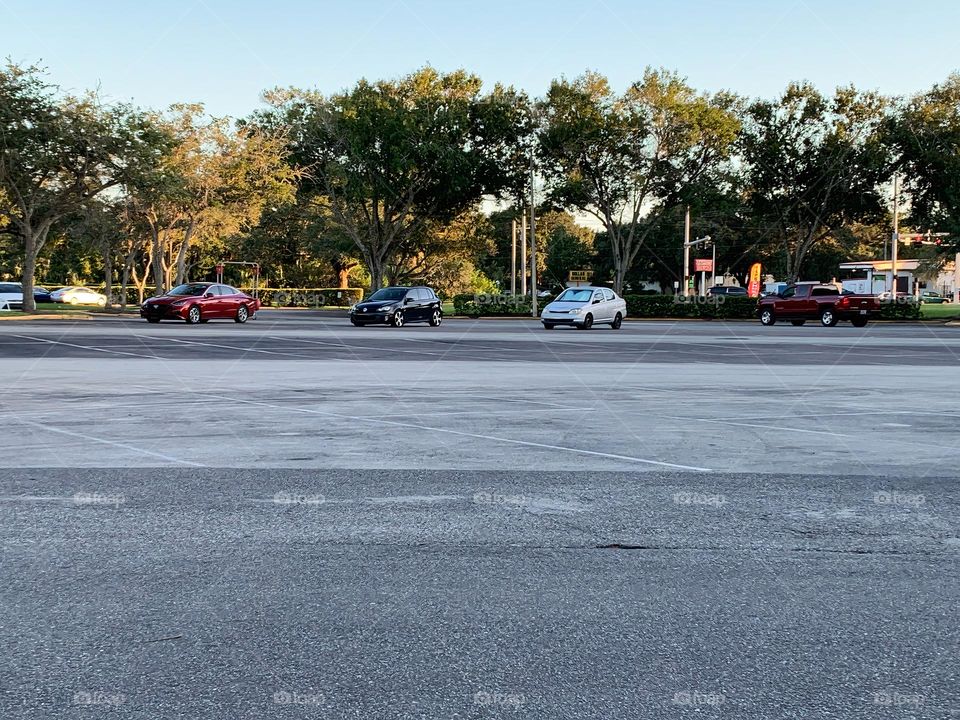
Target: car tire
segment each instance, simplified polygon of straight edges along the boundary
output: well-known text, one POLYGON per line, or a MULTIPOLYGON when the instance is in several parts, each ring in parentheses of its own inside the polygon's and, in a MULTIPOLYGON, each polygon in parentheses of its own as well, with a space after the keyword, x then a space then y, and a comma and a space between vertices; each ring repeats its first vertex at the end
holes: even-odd
POLYGON ((201 313, 199 306, 195 305, 190 307, 187 314, 186 319, 187 324, 197 324, 202 320, 201 313))
POLYGON ((404 316, 402 310, 397 310, 394 315, 391 323, 393 327, 398 328, 403 327, 404 323, 404 316))
POLYGON ((791 324, 798 327, 804 325, 806 321, 805 319, 793 319, 792 321, 791 319, 791 324))
POLYGON ((75 306, 77 305, 79 301, 75 298, 71 298, 68 302, 71 306, 75 306))
POLYGON ((820 317, 821 325, 825 327, 833 327, 837 325, 838 319, 835 312, 831 307, 822 311, 820 317))
POLYGON ((249 310, 245 305, 241 305, 238 309, 236 315, 234 319, 236 323, 241 324, 245 323, 249 318, 249 310))
POLYGON ((576 325, 577 328, 581 330, 588 330, 592 328, 593 322, 593 318, 592 314, 587 314, 584 318, 583 324, 576 325))
POLYGON ((868 322, 868 318, 863 318, 858 317, 851 319, 851 323, 854 327, 861 328, 865 327, 868 322))
POLYGON ((543 322, 542 324, 545 330, 552 330, 556 327, 554 323, 543 322))
POLYGON ((760 312, 759 317, 761 324, 765 326, 773 326, 776 322, 776 318, 772 310, 765 309, 760 312))
POLYGON ((434 309, 432 313, 431 318, 429 322, 430 326, 437 327, 441 325, 442 321, 442 312, 438 309, 434 309))
POLYGON ((151 324, 157 324, 160 322, 160 318, 152 318, 148 317, 147 319, 146 317, 147 322, 151 324))
POLYGON ((620 329, 622 322, 622 314, 618 312, 615 317, 611 324, 611 328, 615 330, 620 329))

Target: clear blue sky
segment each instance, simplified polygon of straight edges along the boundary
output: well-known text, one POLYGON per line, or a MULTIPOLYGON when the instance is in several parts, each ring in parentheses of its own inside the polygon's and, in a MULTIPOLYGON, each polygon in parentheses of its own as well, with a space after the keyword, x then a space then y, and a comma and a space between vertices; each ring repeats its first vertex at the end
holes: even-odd
POLYGON ((808 79, 823 89, 850 83, 896 95, 923 90, 960 66, 960 2, 833 0, 684 0, 651 2, 623 0, 532 0, 475 2, 463 0, 340 0, 336 1, 159 0, 0 0, 0 54, 18 62, 42 62, 56 82, 73 91, 99 86, 105 96, 157 108, 181 101, 203 101, 212 113, 241 116, 258 107, 261 90, 280 85, 315 87, 327 93, 346 88, 360 78, 396 77, 428 63, 443 71, 465 66, 491 85, 499 80, 540 96, 557 75, 577 76, 587 67, 605 73, 619 89, 638 78, 647 64, 679 70, 699 89, 729 89, 751 96, 776 96, 790 79, 808 79))

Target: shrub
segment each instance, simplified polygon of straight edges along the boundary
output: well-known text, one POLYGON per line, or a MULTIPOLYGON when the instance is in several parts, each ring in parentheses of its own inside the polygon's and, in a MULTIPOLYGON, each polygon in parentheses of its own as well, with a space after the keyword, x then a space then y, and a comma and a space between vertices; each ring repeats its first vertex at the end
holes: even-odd
POLYGON ((895 302, 890 300, 885 301, 881 301, 881 309, 880 318, 886 320, 919 320, 921 316, 921 304, 913 298, 906 298, 898 297, 895 302))

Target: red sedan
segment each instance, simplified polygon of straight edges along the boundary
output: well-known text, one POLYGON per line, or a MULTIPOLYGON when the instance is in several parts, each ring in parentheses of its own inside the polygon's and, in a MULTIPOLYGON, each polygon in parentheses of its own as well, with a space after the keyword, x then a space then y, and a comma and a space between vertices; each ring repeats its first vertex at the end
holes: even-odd
POLYGON ((228 285, 204 282, 179 285, 163 295, 149 298, 141 305, 140 315, 151 323, 157 323, 164 319, 184 320, 189 324, 201 323, 213 319, 231 319, 238 323, 244 323, 260 309, 260 301, 228 285))

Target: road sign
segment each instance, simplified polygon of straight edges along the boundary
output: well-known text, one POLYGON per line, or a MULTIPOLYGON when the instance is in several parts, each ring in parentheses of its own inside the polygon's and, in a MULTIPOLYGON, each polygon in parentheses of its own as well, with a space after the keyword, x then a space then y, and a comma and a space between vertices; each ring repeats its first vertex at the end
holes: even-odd
POLYGON ((708 258, 702 259, 694 259, 694 272, 713 272, 713 263, 712 259, 708 258))
POLYGON ((592 270, 570 270, 568 278, 569 282, 588 282, 592 278, 593 272, 592 270))

